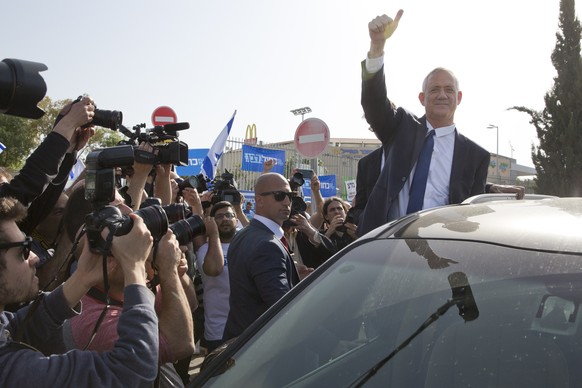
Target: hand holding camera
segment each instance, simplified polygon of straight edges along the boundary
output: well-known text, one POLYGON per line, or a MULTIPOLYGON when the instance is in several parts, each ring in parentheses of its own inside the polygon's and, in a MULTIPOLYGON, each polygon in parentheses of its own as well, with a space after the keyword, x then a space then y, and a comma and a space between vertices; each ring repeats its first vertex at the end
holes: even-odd
POLYGON ((113 238, 111 249, 113 256, 118 259, 123 271, 125 280, 125 285, 134 284, 140 284, 145 285, 146 280, 145 267, 145 262, 148 257, 152 247, 153 239, 151 234, 141 217, 132 212, 129 216, 133 222, 133 226, 129 232, 122 236, 117 236, 113 238))

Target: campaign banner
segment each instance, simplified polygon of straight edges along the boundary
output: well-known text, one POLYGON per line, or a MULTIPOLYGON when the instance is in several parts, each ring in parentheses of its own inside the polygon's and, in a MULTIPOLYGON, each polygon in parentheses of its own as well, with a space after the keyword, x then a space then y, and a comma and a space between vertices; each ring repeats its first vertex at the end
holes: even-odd
POLYGON ((276 164, 271 171, 281 174, 284 174, 285 158, 285 150, 269 149, 256 147, 248 145, 242 145, 242 170, 246 171, 263 172, 263 165, 266 160, 275 160, 276 164))
POLYGON ((347 197, 348 202, 352 202, 352 201, 356 194, 356 180, 346 180, 345 182, 347 197))
MULTIPOLYGON (((323 198, 329 198, 327 197, 337 196, 336 185, 336 175, 329 175, 325 176, 318 176, 320 183, 320 192, 323 198)), ((304 197, 311 197, 310 181, 306 181, 302 187, 304 197)))
POLYGON ((188 176, 197 175, 201 173, 202 164, 208 153, 209 149, 188 149, 188 166, 176 166, 176 172, 179 176, 184 177, 188 176))

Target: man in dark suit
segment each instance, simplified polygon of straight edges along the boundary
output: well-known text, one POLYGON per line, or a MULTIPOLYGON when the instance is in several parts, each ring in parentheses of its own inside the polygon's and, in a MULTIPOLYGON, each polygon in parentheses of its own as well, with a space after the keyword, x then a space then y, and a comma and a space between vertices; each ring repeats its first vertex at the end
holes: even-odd
POLYGON ((287 179, 278 173, 265 173, 258 178, 255 187, 255 215, 248 226, 236 234, 228 249, 230 293, 229 303, 230 309, 223 336, 225 341, 238 336, 262 314, 299 282, 299 276, 285 243, 281 239, 284 235, 281 225, 290 216, 292 193, 287 179))
POLYGON ((400 107, 395 109, 388 99, 383 69, 384 45, 396 28, 403 13, 401 9, 394 20, 385 15, 377 17, 368 24, 371 43, 367 58, 362 64, 363 81, 362 86, 362 105, 368 122, 387 151, 384 167, 370 196, 358 226, 358 234, 362 235, 373 229, 410 212, 409 202, 414 172, 426 138, 434 129, 434 151, 428 156, 430 163, 425 191, 421 198, 421 209, 461 202, 471 196, 484 193, 490 157, 490 153, 459 133, 454 123, 454 113, 462 98, 457 79, 451 71, 443 68, 435 68, 425 79, 418 99, 425 108, 425 115, 420 118, 400 107))
POLYGON ((383 154, 383 147, 379 147, 359 160, 357 165, 356 188, 355 205, 351 208, 354 216, 354 224, 358 225, 360 221, 360 218, 366 206, 369 197, 376 183, 381 171, 383 154))

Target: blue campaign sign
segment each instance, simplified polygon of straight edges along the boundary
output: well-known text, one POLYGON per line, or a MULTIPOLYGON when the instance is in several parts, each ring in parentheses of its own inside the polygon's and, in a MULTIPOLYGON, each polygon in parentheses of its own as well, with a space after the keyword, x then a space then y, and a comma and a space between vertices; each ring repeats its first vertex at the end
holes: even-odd
MULTIPOLYGON (((328 175, 326 176, 318 176, 320 183, 320 190, 322 197, 326 198, 338 195, 337 194, 336 189, 336 175, 328 175)), ((310 182, 306 181, 302 187, 303 193, 305 197, 311 197, 311 193, 310 182)))
POLYGON ((208 153, 209 149, 188 149, 188 166, 180 166, 176 167, 176 171, 178 175, 183 177, 187 176, 198 175, 201 171, 201 167, 204 160, 208 153))
POLYGON ((285 151, 283 150, 268 149, 250 146, 248 145, 243 145, 242 150, 242 171, 248 171, 263 172, 263 163, 267 160, 275 160, 276 164, 271 171, 277 173, 284 174, 285 156, 285 151))

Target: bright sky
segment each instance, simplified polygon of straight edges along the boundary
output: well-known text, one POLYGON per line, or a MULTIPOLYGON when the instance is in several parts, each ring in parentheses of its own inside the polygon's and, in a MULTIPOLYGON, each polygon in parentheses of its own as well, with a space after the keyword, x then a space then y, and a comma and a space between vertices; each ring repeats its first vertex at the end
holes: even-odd
POLYGON ((459 79, 464 98, 455 115, 458 130, 491 152, 496 152, 496 130, 486 128, 490 123, 499 126, 499 154, 516 158, 518 163, 531 166, 530 148, 537 135, 526 114, 505 110, 514 104, 542 110, 544 93, 551 88, 555 74, 550 58, 555 45, 558 28, 559 0, 492 0, 485 2, 461 0, 354 1, 340 0, 296 0, 289 2, 266 0, 159 1, 147 0, 99 1, 21 0, 4 2, 0 8, 2 14, 0 58, 18 58, 44 63, 49 67, 42 75, 48 86, 47 95, 54 99, 74 98, 83 93, 91 94, 100 109, 121 110, 124 115, 124 125, 128 127, 141 123, 151 127, 151 114, 156 107, 166 105, 175 109, 179 121, 189 121, 190 129, 180 132, 180 138, 192 148, 209 148, 234 111, 238 111, 230 136, 243 138, 248 124, 256 124, 259 139, 269 142, 291 140, 300 121, 289 110, 307 106, 314 111, 306 117, 318 117, 328 124, 332 137, 373 138, 364 119, 360 101, 360 63, 369 48, 368 21, 383 13, 393 17, 400 8, 405 10, 398 29, 386 44, 386 74, 389 97, 396 103, 420 115, 424 112, 417 98, 424 76, 435 67, 444 66, 453 70, 459 79))

